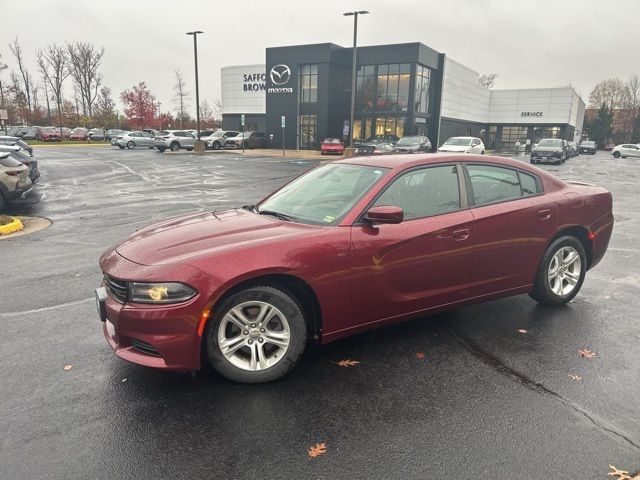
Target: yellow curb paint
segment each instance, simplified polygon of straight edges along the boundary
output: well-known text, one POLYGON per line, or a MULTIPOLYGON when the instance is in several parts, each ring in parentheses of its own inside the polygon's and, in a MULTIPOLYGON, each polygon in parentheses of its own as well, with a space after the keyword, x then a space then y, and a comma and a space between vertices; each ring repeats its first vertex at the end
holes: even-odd
POLYGON ((5 225, 0 225, 0 235, 5 235, 13 233, 21 230, 24 228, 22 222, 18 219, 12 217, 12 221, 5 225))

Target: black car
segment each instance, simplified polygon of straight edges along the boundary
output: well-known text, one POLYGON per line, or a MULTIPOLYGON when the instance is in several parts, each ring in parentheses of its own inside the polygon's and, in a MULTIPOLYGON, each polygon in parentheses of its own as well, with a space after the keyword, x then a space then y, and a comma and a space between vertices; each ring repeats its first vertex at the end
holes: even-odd
POLYGON ((432 145, 429 139, 425 136, 405 136, 400 139, 395 143, 394 147, 394 151, 400 153, 423 153, 432 151, 432 145))
POLYGON ((579 146, 579 152, 582 153, 588 153, 592 155, 595 155, 597 150, 597 146, 595 142, 593 141, 586 140, 582 142, 581 142, 579 146))
POLYGON ((542 138, 537 144, 532 147, 530 163, 549 163, 560 164, 565 162, 569 154, 569 148, 566 140, 550 138, 542 138))
POLYGON ((15 136, 0 136, 0 145, 14 145, 18 146, 29 153, 30 156, 33 156, 33 148, 27 143, 23 140, 15 136))
POLYGON ((394 146, 389 143, 363 143, 356 146, 356 148, 354 152, 354 156, 367 156, 394 153, 394 146))
POLYGON ((386 134, 382 135, 375 135, 365 140, 355 140, 354 144, 357 146, 360 145, 367 145, 380 143, 389 144, 393 145, 400 140, 400 137, 390 134, 386 134))
POLYGON ((34 185, 40 177, 40 173, 38 169, 38 161, 17 145, 4 145, 0 144, 0 153, 9 153, 10 157, 20 162, 29 168, 29 177, 34 185))
POLYGON ((224 144, 224 148, 237 149, 244 148, 248 149, 257 148, 264 148, 266 145, 266 136, 264 132, 246 132, 238 134, 237 136, 228 138, 224 144))

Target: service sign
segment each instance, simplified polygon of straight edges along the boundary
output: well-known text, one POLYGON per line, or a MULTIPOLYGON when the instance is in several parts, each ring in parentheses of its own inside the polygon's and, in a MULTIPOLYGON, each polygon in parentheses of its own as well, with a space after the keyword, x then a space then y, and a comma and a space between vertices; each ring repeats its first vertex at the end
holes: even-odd
POLYGON ((524 111, 522 112, 521 113, 521 117, 541 117, 543 116, 543 112, 539 111, 524 111))
POLYGON ((8 120, 8 111, 5 109, 0 109, 0 120, 8 120))

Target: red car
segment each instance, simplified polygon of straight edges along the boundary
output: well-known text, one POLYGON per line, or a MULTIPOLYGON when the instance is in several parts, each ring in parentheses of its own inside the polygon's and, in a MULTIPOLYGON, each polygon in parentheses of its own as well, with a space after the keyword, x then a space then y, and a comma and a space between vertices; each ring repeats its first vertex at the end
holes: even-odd
POLYGON ((329 154, 333 154, 344 155, 344 145, 340 139, 334 138, 326 138, 321 145, 321 155, 329 154))
POLYGON ((69 140, 86 141, 88 138, 88 132, 86 129, 82 128, 76 128, 71 131, 69 136, 69 140))
POLYGON ((587 270, 597 265, 605 254, 613 228, 612 195, 602 187, 576 182, 566 183, 537 168, 512 159, 459 154, 430 154, 354 158, 326 164, 306 173, 253 206, 214 212, 203 212, 161 222, 137 231, 100 257, 105 282, 95 291, 105 338, 119 357, 146 366, 179 371, 197 371, 205 357, 221 375, 239 382, 256 383, 276 380, 295 366, 308 342, 326 343, 367 330, 463 305, 526 293, 542 304, 557 306, 568 302, 579 292, 587 270))
POLYGON ((57 141, 57 142, 61 141, 60 129, 55 127, 47 127, 42 129, 41 134, 41 139, 43 142, 52 141, 57 141))

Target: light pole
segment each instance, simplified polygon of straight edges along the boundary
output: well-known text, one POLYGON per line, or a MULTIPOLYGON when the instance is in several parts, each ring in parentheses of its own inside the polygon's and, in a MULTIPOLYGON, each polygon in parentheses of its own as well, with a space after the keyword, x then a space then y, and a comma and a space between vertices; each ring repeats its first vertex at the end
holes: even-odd
POLYGON ((188 35, 192 35, 194 42, 194 50, 195 72, 196 101, 196 111, 197 133, 197 140, 200 141, 200 122, 199 99, 199 91, 198 68, 197 41, 197 35, 204 33, 201 31, 193 31, 185 33, 188 35))
MULTIPOLYGON (((0 80, 0 108, 5 109, 5 103, 4 94, 2 86, 2 82, 0 80)), ((8 69, 8 65, 5 64, 0 62, 0 73, 4 70, 8 69)), ((4 127, 4 132, 6 136, 7 133, 7 126, 4 119, 1 122, 4 127)))
POLYGON ((353 147, 354 117, 355 112, 356 78, 356 66, 357 57, 356 53, 357 41, 357 24, 358 16, 366 14, 370 12, 362 10, 360 11, 346 12, 342 14, 345 16, 354 16, 353 48, 352 57, 352 83, 351 90, 350 113, 349 136, 349 147, 353 147))

